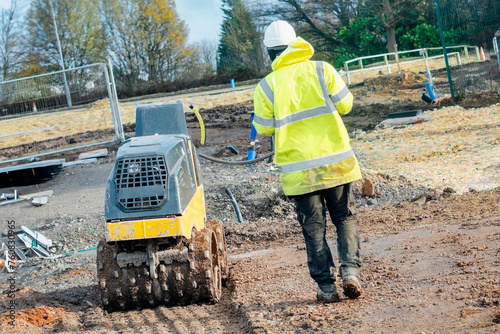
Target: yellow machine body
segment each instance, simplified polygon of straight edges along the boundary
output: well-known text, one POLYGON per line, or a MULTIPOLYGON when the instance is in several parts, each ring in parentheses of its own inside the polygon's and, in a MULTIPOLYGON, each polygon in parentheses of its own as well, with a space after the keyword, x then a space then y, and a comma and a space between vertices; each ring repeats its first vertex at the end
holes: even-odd
POLYGON ((115 241, 134 240, 174 236, 185 236, 188 240, 191 236, 191 232, 194 228, 199 231, 205 227, 206 216, 204 194, 203 185, 199 185, 194 196, 184 211, 181 216, 170 216, 159 218, 124 221, 107 223, 106 226, 106 239, 108 242, 115 241))

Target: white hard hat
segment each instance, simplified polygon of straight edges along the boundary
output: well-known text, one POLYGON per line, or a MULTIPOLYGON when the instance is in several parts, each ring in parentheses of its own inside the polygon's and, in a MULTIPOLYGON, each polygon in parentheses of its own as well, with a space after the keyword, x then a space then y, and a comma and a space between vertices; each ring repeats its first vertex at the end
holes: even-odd
POLYGON ((296 34, 294 28, 287 22, 282 20, 278 20, 271 23, 267 28, 265 32, 264 39, 264 45, 269 48, 279 46, 285 46, 292 42, 292 41, 296 39, 296 34))

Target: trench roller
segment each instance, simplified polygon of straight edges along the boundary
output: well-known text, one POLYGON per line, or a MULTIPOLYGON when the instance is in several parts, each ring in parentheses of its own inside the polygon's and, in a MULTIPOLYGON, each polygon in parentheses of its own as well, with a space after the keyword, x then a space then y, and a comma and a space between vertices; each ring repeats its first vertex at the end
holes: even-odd
POLYGON ((200 175, 200 169, 195 147, 187 131, 183 104, 179 101, 174 103, 138 105, 136 109, 136 136, 123 142, 118 151, 114 167, 107 181, 105 201, 106 237, 99 242, 97 249, 97 274, 102 304, 107 311, 155 307, 159 305, 185 305, 193 303, 217 303, 221 296, 221 287, 228 276, 227 247, 222 223, 216 220, 206 221, 204 190, 200 175))

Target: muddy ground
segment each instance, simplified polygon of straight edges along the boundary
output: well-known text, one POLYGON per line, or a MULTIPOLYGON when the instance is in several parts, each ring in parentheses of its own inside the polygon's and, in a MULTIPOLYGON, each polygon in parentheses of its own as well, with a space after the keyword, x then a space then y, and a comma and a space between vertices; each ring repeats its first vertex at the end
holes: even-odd
MULTIPOLYGON (((14 220, 17 228, 23 225, 41 232, 58 243, 57 257, 51 260, 32 258, 15 275, 14 299, 9 298, 9 273, 0 272, 0 311, 1 333, 336 333, 497 333, 500 328, 500 188, 455 195, 451 189, 437 190, 423 187, 405 178, 363 170, 364 178, 375 182, 376 195, 368 198, 360 193, 362 181, 356 182, 354 191, 357 205, 363 264, 360 280, 364 290, 361 298, 328 305, 318 304, 315 298, 316 288, 308 274, 304 244, 291 202, 283 195, 277 171, 266 161, 250 166, 221 165, 201 159, 208 218, 224 221, 230 257, 230 277, 221 302, 215 305, 199 305, 108 313, 104 312, 98 294, 94 248, 104 233, 104 186, 113 164, 116 147, 109 147, 111 153, 96 164, 69 167, 49 182, 16 188, 22 194, 52 189, 54 194, 46 205, 36 208, 27 201, 0 207, 2 221, 14 220), (225 192, 226 187, 231 190, 241 209, 243 222, 239 224, 230 201, 225 192), (15 301, 15 327, 9 327, 6 309, 15 301)), ((233 160, 244 159, 248 143, 250 103, 216 107, 203 112, 207 129, 207 146, 197 148, 202 153, 233 160), (227 146, 232 146, 240 152, 236 156, 227 146)), ((419 93, 396 92, 390 80, 380 85, 376 93, 361 89, 355 91, 361 102, 345 120, 350 132, 358 128, 370 132, 388 112, 439 107, 421 102, 419 93)), ((269 138, 259 137, 259 155, 269 151, 269 138)), ((194 118, 188 118, 189 130, 195 139, 199 137, 194 118)), ((336 249, 334 226, 330 226, 328 234, 332 250, 336 249)), ((0 232, 7 233, 6 223, 0 225, 0 232)), ((9 192, 15 188, 0 188, 0 193, 9 192)), ((74 152, 66 155, 68 161, 76 156, 74 152)), ((129 125, 127 134, 132 135, 133 126, 129 125)))

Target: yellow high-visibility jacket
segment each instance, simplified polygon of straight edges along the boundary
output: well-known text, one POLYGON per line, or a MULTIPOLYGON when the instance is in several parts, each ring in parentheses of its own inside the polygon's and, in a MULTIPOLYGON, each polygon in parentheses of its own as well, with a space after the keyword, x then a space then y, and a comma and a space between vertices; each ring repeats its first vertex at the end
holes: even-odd
POLYGON ((254 126, 259 133, 266 135, 275 135, 275 162, 280 168, 282 185, 285 194, 289 196, 304 194, 351 182, 361 178, 358 162, 350 145, 348 134, 339 114, 346 114, 351 110, 353 97, 341 77, 331 65, 320 61, 309 61, 314 52, 313 46, 299 36, 295 41, 288 45, 287 49, 273 61, 272 66, 274 71, 261 80, 254 92, 254 126))

